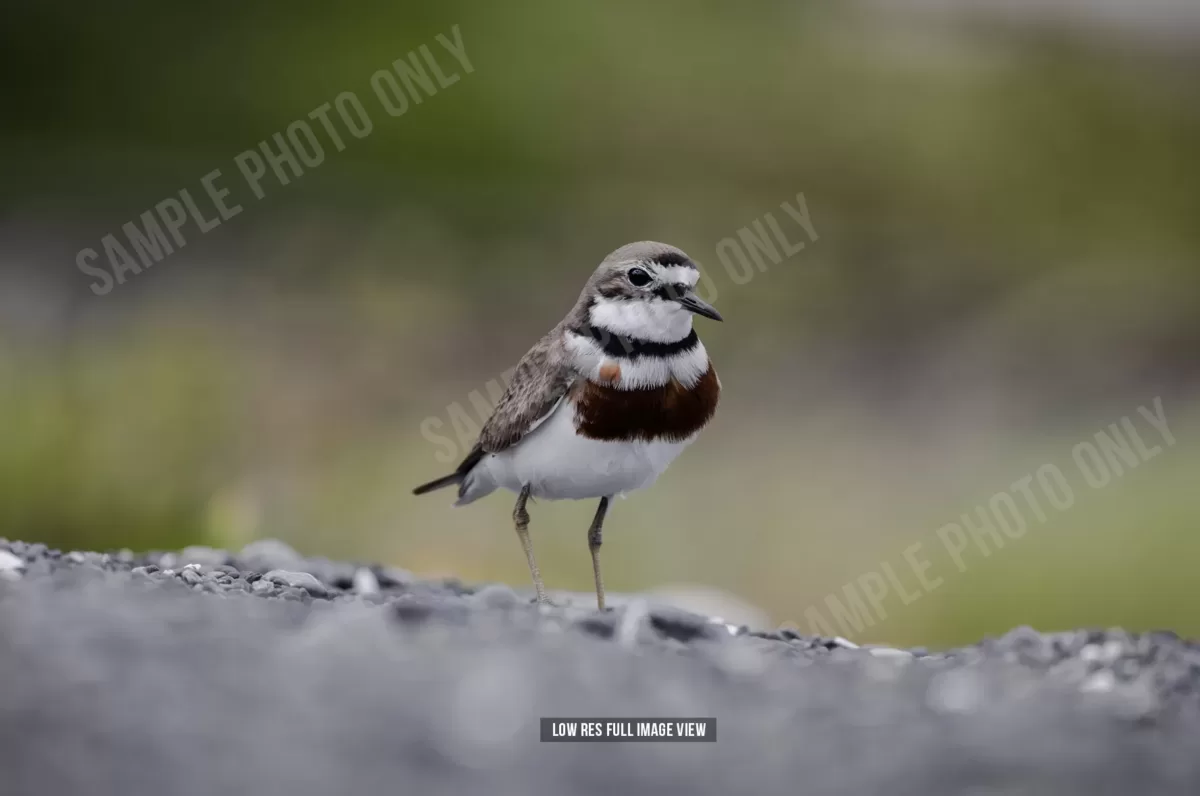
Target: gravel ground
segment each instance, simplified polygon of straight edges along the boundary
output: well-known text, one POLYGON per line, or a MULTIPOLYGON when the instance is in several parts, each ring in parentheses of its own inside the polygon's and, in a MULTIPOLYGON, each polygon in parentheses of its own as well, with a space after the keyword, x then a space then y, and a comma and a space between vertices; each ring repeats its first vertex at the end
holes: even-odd
POLYGON ((540 609, 507 587, 421 581, 402 570, 301 557, 281 542, 260 541, 235 554, 198 547, 175 553, 60 553, 38 544, 0 542, 0 795, 135 796, 142 794, 514 794, 881 794, 1196 794, 1200 788, 1200 648, 1168 633, 1137 635, 1115 630, 1043 634, 1024 628, 968 648, 939 652, 855 648, 847 642, 747 629, 634 599, 603 615, 576 604, 540 609), (543 717, 717 717, 717 743, 540 744, 538 718, 543 717))

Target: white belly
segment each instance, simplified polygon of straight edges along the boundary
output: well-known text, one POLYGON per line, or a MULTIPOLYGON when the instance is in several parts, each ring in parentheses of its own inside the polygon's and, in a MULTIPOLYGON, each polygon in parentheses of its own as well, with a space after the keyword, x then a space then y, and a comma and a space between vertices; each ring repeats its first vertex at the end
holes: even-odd
POLYGON ((596 498, 629 492, 650 486, 694 438, 679 442, 652 441, 597 441, 580 436, 575 429, 574 408, 568 400, 563 400, 550 417, 519 443, 508 450, 486 456, 471 474, 461 503, 468 503, 499 487, 518 492, 529 483, 533 497, 551 500, 596 498))

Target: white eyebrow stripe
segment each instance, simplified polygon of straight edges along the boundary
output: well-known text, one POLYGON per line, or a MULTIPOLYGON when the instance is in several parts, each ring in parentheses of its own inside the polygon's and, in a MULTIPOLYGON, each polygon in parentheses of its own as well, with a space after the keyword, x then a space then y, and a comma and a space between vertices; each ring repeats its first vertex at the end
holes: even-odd
POLYGON ((699 277, 699 271, 695 268, 684 266, 673 266, 661 267, 658 268, 658 275, 661 281, 669 283, 677 284, 681 283, 686 284, 690 287, 694 287, 698 281, 699 277))

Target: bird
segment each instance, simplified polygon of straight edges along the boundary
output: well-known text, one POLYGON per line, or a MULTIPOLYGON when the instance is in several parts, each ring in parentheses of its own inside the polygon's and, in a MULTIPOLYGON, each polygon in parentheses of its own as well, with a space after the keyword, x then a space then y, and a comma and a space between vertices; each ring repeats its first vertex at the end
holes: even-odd
POLYGON ((603 524, 612 498, 650 487, 714 417, 721 390, 719 378, 692 324, 695 315, 722 322, 722 314, 696 294, 700 268, 683 250, 660 242, 642 241, 624 245, 605 257, 587 281, 571 311, 521 358, 473 447, 454 472, 414 488, 416 496, 456 485, 458 506, 472 503, 501 488, 517 494, 512 519, 528 565, 539 605, 549 603, 530 539, 527 503, 531 500, 600 500, 586 536, 592 561, 598 610, 605 611, 605 595, 600 563, 603 524))

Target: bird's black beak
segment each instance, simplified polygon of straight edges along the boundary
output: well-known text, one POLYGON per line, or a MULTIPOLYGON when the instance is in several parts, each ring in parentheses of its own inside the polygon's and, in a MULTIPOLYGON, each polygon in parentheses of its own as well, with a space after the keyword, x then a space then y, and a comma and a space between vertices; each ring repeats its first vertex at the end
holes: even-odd
POLYGON ((723 321, 723 317, 714 307, 700 299, 693 292, 689 292, 675 299, 682 307, 695 314, 700 315, 718 321, 723 321))

